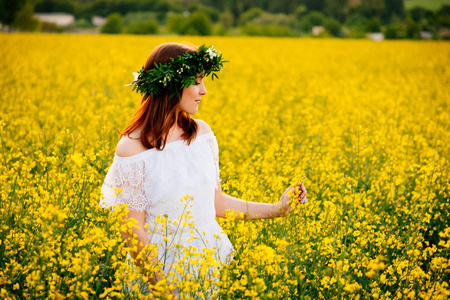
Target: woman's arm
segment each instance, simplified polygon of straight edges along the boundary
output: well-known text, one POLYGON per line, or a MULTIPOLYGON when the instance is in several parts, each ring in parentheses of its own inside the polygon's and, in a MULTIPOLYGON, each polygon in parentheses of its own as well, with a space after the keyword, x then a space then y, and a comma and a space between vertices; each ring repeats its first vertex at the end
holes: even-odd
MULTIPOLYGON (((233 210, 237 214, 236 219, 241 220, 249 220, 273 218, 287 216, 290 210, 290 191, 294 191, 294 188, 288 188, 283 194, 280 199, 276 204, 256 202, 251 202, 239 199, 222 193, 220 185, 215 194, 215 202, 216 216, 224 218, 228 210, 233 210)), ((302 183, 300 198, 303 204, 307 201, 306 196, 306 189, 302 183)))
MULTIPOLYGON (((133 218, 136 222, 136 226, 131 227, 131 235, 129 231, 122 231, 123 238, 127 241, 129 247, 133 247, 133 239, 137 240, 137 247, 131 253, 137 266, 142 266, 144 262, 149 263, 156 266, 158 262, 157 255, 151 255, 154 253, 143 253, 140 255, 146 245, 148 245, 150 241, 147 233, 144 226, 145 224, 145 211, 138 212, 133 210, 128 212, 127 218, 123 221, 126 223, 133 218)), ((157 274, 149 274, 149 279, 150 283, 155 284, 161 277, 157 274)))

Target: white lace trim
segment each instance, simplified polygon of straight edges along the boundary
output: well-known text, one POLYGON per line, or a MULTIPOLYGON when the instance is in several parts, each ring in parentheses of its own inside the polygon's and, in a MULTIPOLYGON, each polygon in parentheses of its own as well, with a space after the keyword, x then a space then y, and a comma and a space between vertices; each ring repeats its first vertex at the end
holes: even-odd
POLYGON ((130 210, 143 211, 148 204, 148 199, 145 195, 143 185, 145 177, 145 168, 144 161, 135 161, 137 162, 125 163, 113 162, 105 178, 102 188, 102 193, 106 200, 104 206, 108 207, 117 204, 127 204, 130 210))

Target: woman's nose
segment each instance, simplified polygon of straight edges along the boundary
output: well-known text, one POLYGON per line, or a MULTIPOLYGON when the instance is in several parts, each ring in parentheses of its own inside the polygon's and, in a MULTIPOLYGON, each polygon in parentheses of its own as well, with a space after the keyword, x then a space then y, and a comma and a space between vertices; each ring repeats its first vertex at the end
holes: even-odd
POLYGON ((206 95, 207 91, 203 82, 202 82, 200 86, 200 92, 199 90, 200 95, 206 95))

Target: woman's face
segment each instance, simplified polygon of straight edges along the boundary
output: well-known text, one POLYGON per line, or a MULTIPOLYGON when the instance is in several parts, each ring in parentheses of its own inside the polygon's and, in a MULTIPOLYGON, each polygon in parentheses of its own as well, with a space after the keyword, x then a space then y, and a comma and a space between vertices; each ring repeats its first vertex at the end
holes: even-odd
POLYGON ((203 77, 200 76, 196 78, 197 84, 195 85, 191 85, 188 87, 183 89, 182 96, 180 101, 178 104, 178 109, 189 114, 194 114, 198 111, 198 107, 200 103, 201 97, 207 93, 205 86, 203 82, 203 77))

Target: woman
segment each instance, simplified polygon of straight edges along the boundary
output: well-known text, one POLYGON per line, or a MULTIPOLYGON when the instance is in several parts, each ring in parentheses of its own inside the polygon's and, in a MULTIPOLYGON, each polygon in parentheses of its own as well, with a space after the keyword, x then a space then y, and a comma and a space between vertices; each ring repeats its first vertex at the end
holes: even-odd
MULTIPOLYGON (((114 160, 106 176, 102 189, 103 196, 102 205, 106 207, 122 203, 127 204, 129 210, 127 218, 137 220, 137 225, 131 232, 138 240, 137 248, 133 255, 138 265, 145 259, 155 266, 159 261, 166 275, 175 270, 176 276, 181 277, 179 269, 174 268, 181 256, 174 249, 213 249, 219 263, 226 263, 233 257, 233 247, 214 217, 225 217, 229 210, 237 212, 237 219, 259 219, 285 216, 289 213, 292 188, 288 188, 276 204, 248 202, 222 193, 220 184, 217 141, 209 126, 201 120, 195 120, 189 116, 196 113, 202 98, 207 92, 202 78, 211 74, 214 80, 223 65, 222 55, 213 48, 202 45, 198 48, 176 43, 167 43, 154 48, 141 72, 135 74, 134 88, 143 94, 141 105, 122 133, 116 149, 114 160), (148 244, 156 246, 155 256, 143 250, 148 244), (188 202, 183 211, 179 211, 180 199, 188 202), (183 216, 188 222, 183 223, 183 216)), ((305 186, 298 184, 299 201, 303 203, 307 202, 305 186)), ((158 281, 161 275, 152 274, 150 282, 158 281)), ((124 237, 128 239, 130 232, 124 232, 124 237)), ((191 272, 196 272, 197 268, 191 268, 191 272)))

